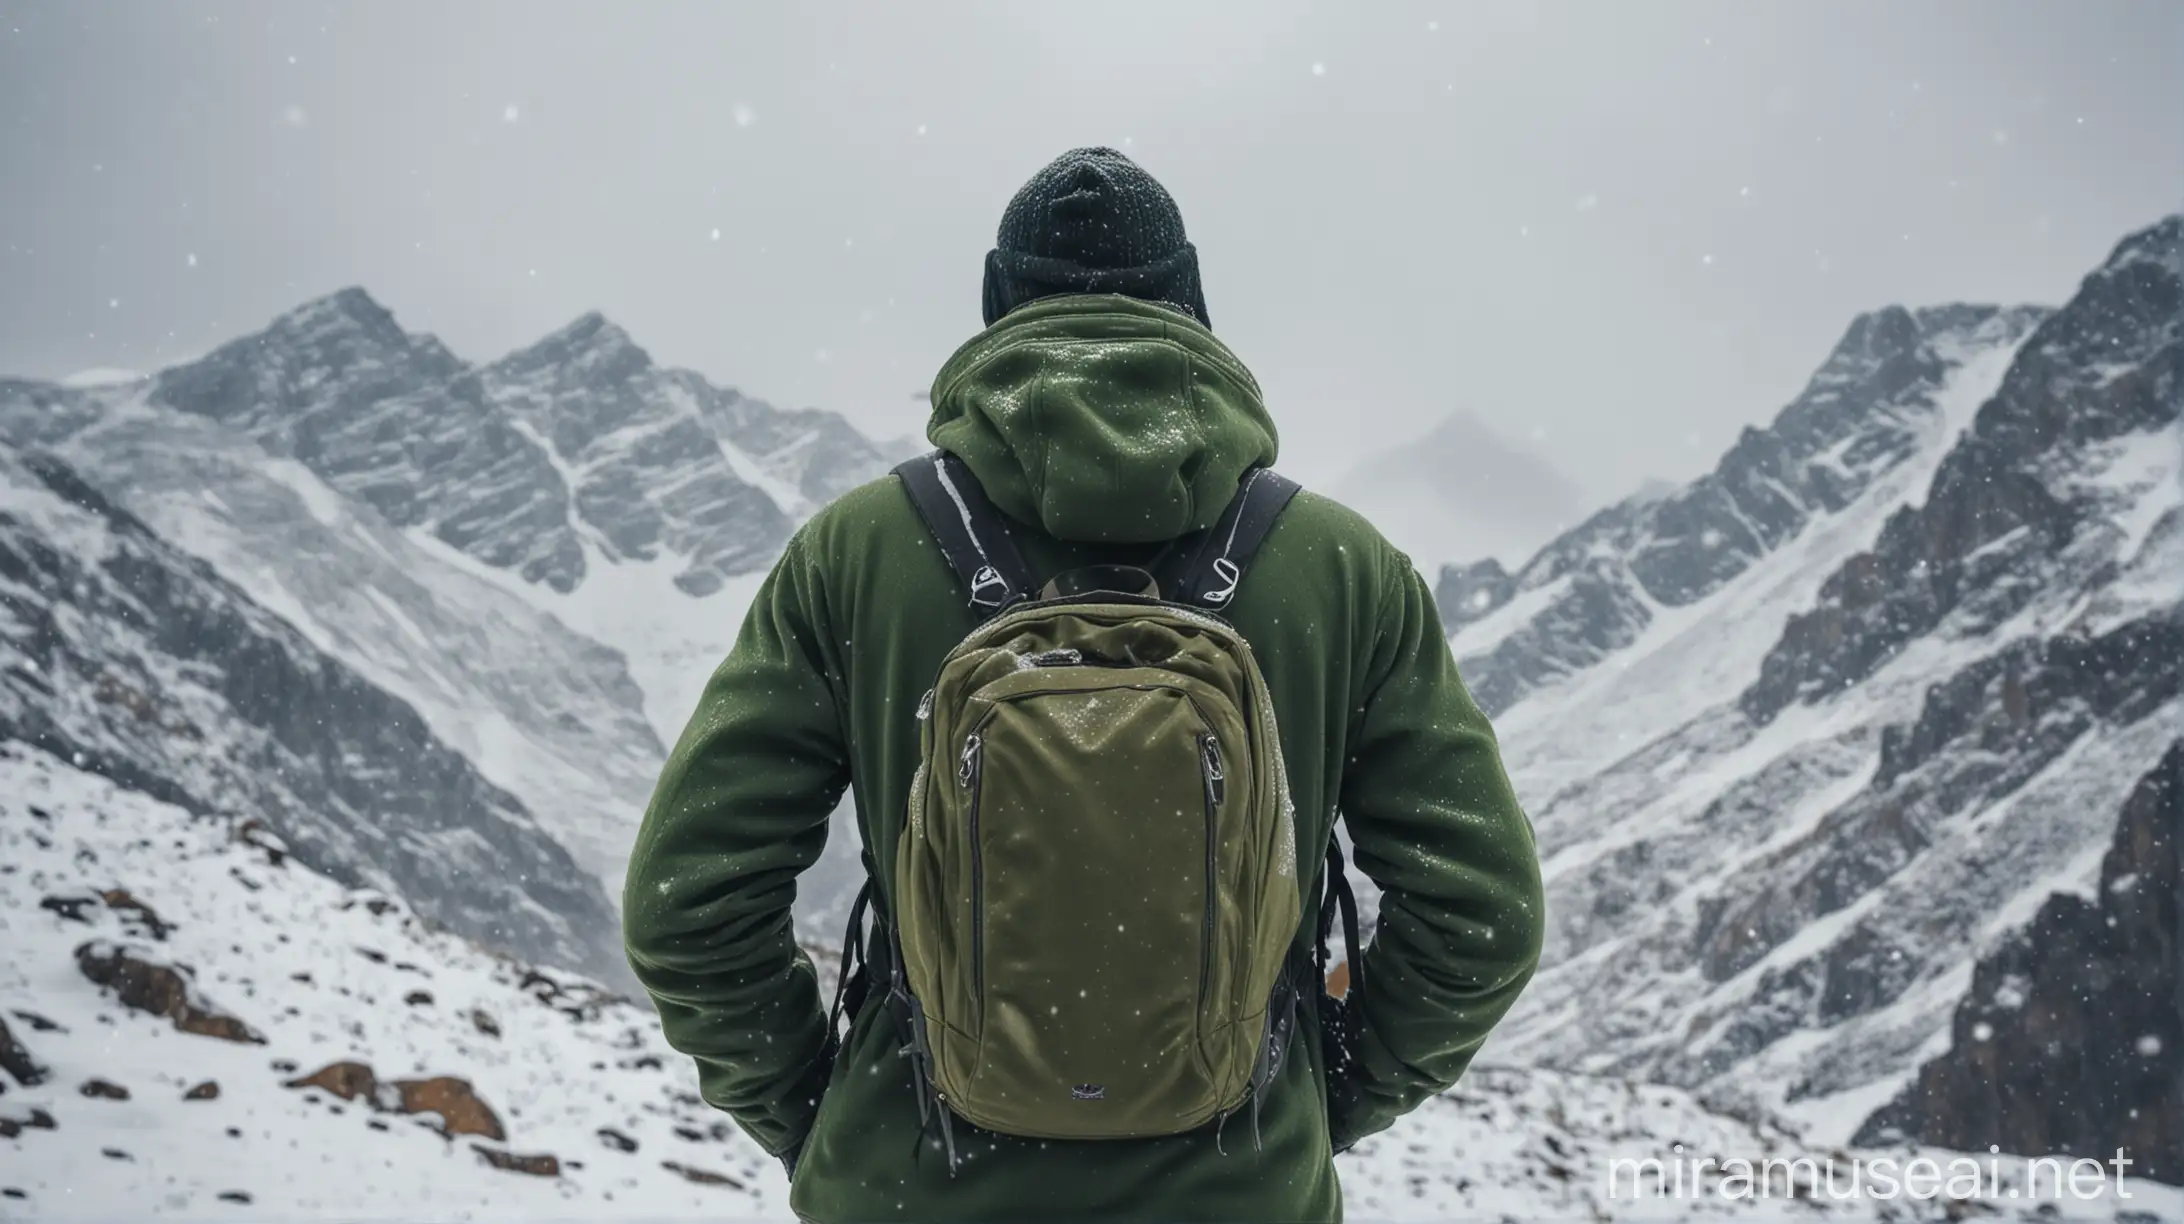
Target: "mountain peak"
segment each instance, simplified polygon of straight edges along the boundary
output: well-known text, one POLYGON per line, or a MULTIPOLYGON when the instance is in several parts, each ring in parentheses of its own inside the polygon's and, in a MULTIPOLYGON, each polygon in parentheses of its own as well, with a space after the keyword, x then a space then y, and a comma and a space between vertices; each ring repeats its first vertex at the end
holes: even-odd
POLYGON ((652 368, 652 357, 622 328, 595 310, 586 312, 530 346, 512 353, 495 363, 496 371, 505 375, 522 376, 550 370, 565 378, 586 382, 617 382, 652 368))
POLYGON ((299 305, 276 317, 266 329, 268 333, 317 333, 332 330, 359 331, 383 342, 406 344, 409 338, 389 311, 360 286, 349 286, 299 305))
POLYGON ((2151 262, 2166 267, 2172 275, 2184 276, 2184 213, 2169 215, 2150 225, 2125 237, 2112 252, 2100 271, 2110 271, 2141 262, 2151 262))

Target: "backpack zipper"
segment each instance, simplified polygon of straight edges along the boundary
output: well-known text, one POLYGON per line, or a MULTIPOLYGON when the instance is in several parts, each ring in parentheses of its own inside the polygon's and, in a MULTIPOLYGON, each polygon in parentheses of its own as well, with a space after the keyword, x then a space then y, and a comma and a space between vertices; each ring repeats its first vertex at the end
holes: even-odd
POLYGON ((971 845, 972 895, 972 954, 974 970, 974 988, 982 1010, 984 994, 984 939, 985 935, 984 888, 980 818, 982 791, 982 735, 975 731, 966 738, 958 763, 957 776, 960 785, 970 793, 967 823, 971 845))
POLYGON ((1209 732, 1199 734, 1200 757, 1205 799, 1205 904, 1201 944, 1201 976, 1200 1005, 1202 1009, 1209 991, 1217 912, 1216 882, 1218 870, 1217 812, 1225 797, 1225 775, 1217 737, 1209 732))

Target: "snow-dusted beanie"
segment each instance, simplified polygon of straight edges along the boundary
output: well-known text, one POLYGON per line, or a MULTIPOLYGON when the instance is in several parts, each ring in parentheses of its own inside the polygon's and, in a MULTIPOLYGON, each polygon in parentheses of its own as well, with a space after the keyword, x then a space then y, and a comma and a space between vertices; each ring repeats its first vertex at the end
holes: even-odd
POLYGON ((989 326, 1015 307, 1046 297, 1074 293, 1114 293, 1172 306, 1210 326, 1194 247, 1187 241, 1180 212, 1170 194, 1137 164, 1113 149, 1098 147, 1070 150, 1036 173, 1009 202, 985 265, 984 318, 989 326))

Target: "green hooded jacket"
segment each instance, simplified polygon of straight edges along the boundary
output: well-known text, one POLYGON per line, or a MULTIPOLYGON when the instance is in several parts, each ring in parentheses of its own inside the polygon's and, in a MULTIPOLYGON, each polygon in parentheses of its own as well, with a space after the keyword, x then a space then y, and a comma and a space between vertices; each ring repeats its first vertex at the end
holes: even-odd
MULTIPOLYGON (((638 836, 625 887, 629 960, 656 1002, 668 1040, 697 1061, 704 1095, 771 1153, 797 1152, 791 1207, 806 1220, 1339 1220, 1342 1206, 1332 1156, 1453 1084, 1534 971, 1544 913, 1536 850, 1489 726, 1460 681, 1427 586, 1408 561, 1360 517, 1322 496, 1300 493, 1275 524, 1228 611, 1259 657, 1277 714, 1296 807, 1299 864, 1320 863, 1339 812, 1360 869, 1382 889, 1378 925, 1333 1049, 1322 1050, 1322 1017, 1311 1013, 1251 1135, 1248 1123, 1167 1138, 1073 1143, 1017 1139, 957 1126, 965 1158, 957 1176, 920 1128, 909 1063, 875 990, 831 1062, 816 974, 792 938, 795 877, 821 855, 831 812, 847 789, 879 881, 888 882, 920 741, 913 709, 947 651, 975 626, 962 592, 896 479, 890 476, 843 495, 793 536, 665 767, 638 836)), ((1249 467, 1276 459, 1276 433, 1251 374, 1219 340, 1184 314, 1122 297, 1085 295, 1045 299, 1012 312, 956 352, 933 383, 930 441, 961 457, 1006 514, 1039 578, 1082 564, 1146 558, 1154 543, 1212 523, 1249 467)), ((1310 944, 1319 880, 1307 871, 1299 947, 1310 944)))

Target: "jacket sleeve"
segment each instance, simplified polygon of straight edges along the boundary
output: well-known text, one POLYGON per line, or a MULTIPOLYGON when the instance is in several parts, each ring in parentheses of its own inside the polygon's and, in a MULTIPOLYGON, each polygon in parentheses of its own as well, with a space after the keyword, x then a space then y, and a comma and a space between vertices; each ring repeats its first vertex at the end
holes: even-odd
POLYGON ((1459 1078, 1494 1025, 1512 1005, 1537 965, 1543 932, 1543 891, 1532 831, 1502 766, 1495 736, 1458 676, 1431 594, 1409 561, 1394 553, 1363 675, 1362 711, 1355 716, 1339 803, 1359 868, 1383 890, 1376 929, 1333 1031, 1329 1074, 1331 1140, 1337 1152, 1382 1129, 1459 1078))
POLYGON ((657 1006, 666 1039, 697 1062, 703 1098, 726 1112, 769 1154, 793 1154, 809 1130, 827 1074, 825 1021, 813 966, 794 941, 791 918, 796 876, 818 859, 832 812, 849 781, 845 741, 831 671, 817 575, 797 537, 757 594, 731 652, 711 677, 690 723, 667 760, 638 835, 625 882, 624 925, 629 962, 657 1006))

